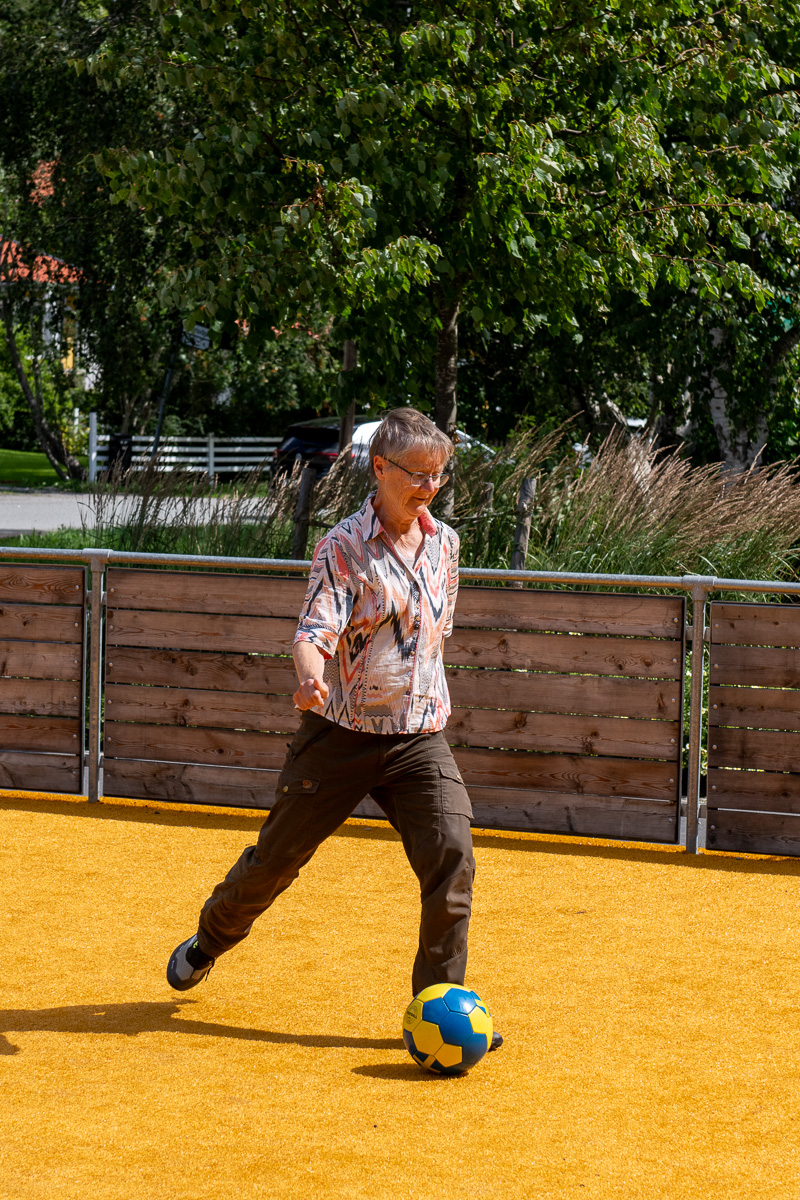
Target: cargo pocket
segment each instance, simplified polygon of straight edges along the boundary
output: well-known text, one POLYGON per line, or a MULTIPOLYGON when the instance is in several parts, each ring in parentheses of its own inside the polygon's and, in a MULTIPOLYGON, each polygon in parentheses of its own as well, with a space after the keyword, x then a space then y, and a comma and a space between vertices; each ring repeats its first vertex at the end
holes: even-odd
POLYGON ((286 796, 291 797, 302 795, 312 796, 319 790, 320 780, 300 774, 296 774, 283 770, 279 777, 276 789, 276 799, 286 796))
POLYGON ((290 861, 305 862, 321 839, 314 834, 319 819, 318 806, 313 800, 320 787, 320 779, 285 768, 278 777, 275 790, 275 799, 269 815, 260 832, 257 848, 257 852, 262 863, 270 860, 284 864, 290 861), (308 801, 304 803, 302 797, 307 797, 308 801))
POLYGON ((471 819, 473 815, 471 803, 461 775, 456 764, 438 764, 440 778, 441 813, 445 813, 465 816, 471 819))

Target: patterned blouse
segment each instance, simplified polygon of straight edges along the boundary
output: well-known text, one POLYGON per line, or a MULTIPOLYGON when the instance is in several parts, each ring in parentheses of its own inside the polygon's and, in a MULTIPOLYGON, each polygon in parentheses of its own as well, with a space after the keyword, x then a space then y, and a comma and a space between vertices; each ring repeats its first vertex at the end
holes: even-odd
POLYGON ((337 525, 315 547, 308 588, 294 640, 316 644, 327 659, 323 675, 330 692, 321 714, 328 719, 357 731, 373 733, 412 733, 442 730, 451 711, 441 652, 443 638, 451 635, 458 584, 458 536, 452 529, 431 517, 427 511, 418 519, 425 541, 413 567, 398 555, 373 508, 371 495, 360 510, 337 525))

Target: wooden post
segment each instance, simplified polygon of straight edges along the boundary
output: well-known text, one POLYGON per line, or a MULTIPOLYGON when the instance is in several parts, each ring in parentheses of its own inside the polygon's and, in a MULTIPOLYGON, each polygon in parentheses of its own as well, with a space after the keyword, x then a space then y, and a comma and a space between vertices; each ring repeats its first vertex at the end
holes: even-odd
POLYGON ((494 490, 494 483, 490 481, 483 485, 481 501, 481 512, 489 517, 493 512, 494 490))
POLYGON ((294 532, 292 552, 291 557, 296 560, 302 560, 306 558, 307 543, 310 515, 311 497, 316 477, 316 470, 307 464, 303 469, 300 479, 298 494, 294 517, 294 532))
MULTIPOLYGON (((352 442, 354 430, 356 405, 354 398, 340 420, 340 429, 338 449, 340 453, 352 442)), ((357 349, 354 341, 348 339, 344 341, 342 371, 347 372, 354 370, 357 366, 357 349)))
MULTIPOLYGON (((517 521, 514 538, 514 545, 511 560, 511 570, 526 570, 528 546, 532 516, 533 505, 536 489, 536 478, 525 478, 522 482, 516 507, 517 521)), ((524 585, 519 581, 510 583, 512 587, 520 588, 524 585)))

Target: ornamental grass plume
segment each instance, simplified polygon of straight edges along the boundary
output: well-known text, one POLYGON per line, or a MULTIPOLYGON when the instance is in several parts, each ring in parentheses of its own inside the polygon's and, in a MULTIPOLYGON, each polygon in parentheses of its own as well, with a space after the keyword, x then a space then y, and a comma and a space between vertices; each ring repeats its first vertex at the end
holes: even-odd
MULTIPOLYGON (((588 464, 568 424, 548 433, 525 430, 491 454, 478 447, 456 453, 451 521, 462 538, 461 565, 504 569, 510 566, 517 516, 515 510, 522 479, 535 478, 536 490, 527 565, 532 570, 648 575, 707 574, 730 578, 795 579, 800 539, 800 480, 795 464, 757 465, 737 475, 717 464, 695 467, 676 450, 660 451, 647 439, 618 432, 608 437, 588 464)), ((224 486, 200 474, 164 468, 157 458, 140 468, 99 481, 93 493, 95 524, 84 523, 84 543, 131 551, 276 558, 291 556, 301 466, 272 480, 258 470, 224 486)), ((367 470, 346 451, 312 489, 307 557, 326 530, 360 506, 371 489, 367 470)), ((433 505, 434 514, 443 507, 441 496, 433 505)))
POLYGON ((695 468, 677 452, 658 451, 650 442, 614 434, 605 441, 591 464, 581 472, 543 528, 544 536, 536 550, 547 557, 552 569, 633 574, 674 574, 695 573, 744 578, 775 578, 795 573, 800 513, 800 489, 795 469, 784 463, 774 467, 754 467, 742 474, 728 474, 720 463, 695 468))
POLYGON ((665 575, 695 573, 734 578, 791 578, 796 575, 800 520, 800 483, 795 465, 755 466, 745 473, 730 474, 719 463, 696 468, 677 451, 658 450, 647 438, 629 438, 622 430, 608 437, 588 465, 580 466, 581 450, 565 444, 570 429, 563 427, 541 439, 531 434, 511 443, 497 462, 479 465, 476 482, 464 480, 456 508, 464 549, 464 561, 477 566, 509 567, 512 553, 516 495, 523 477, 534 477, 537 483, 527 566, 532 570, 665 575), (465 514, 470 502, 479 508, 479 494, 493 474, 496 480, 492 507, 474 520, 465 514))

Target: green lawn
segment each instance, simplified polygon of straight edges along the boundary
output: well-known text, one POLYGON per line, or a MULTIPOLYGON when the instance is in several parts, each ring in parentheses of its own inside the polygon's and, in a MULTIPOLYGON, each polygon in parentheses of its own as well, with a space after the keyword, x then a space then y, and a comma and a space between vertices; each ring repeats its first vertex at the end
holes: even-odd
POLYGON ((60 482, 56 473, 43 453, 0 449, 0 485, 30 488, 58 485, 60 482))

